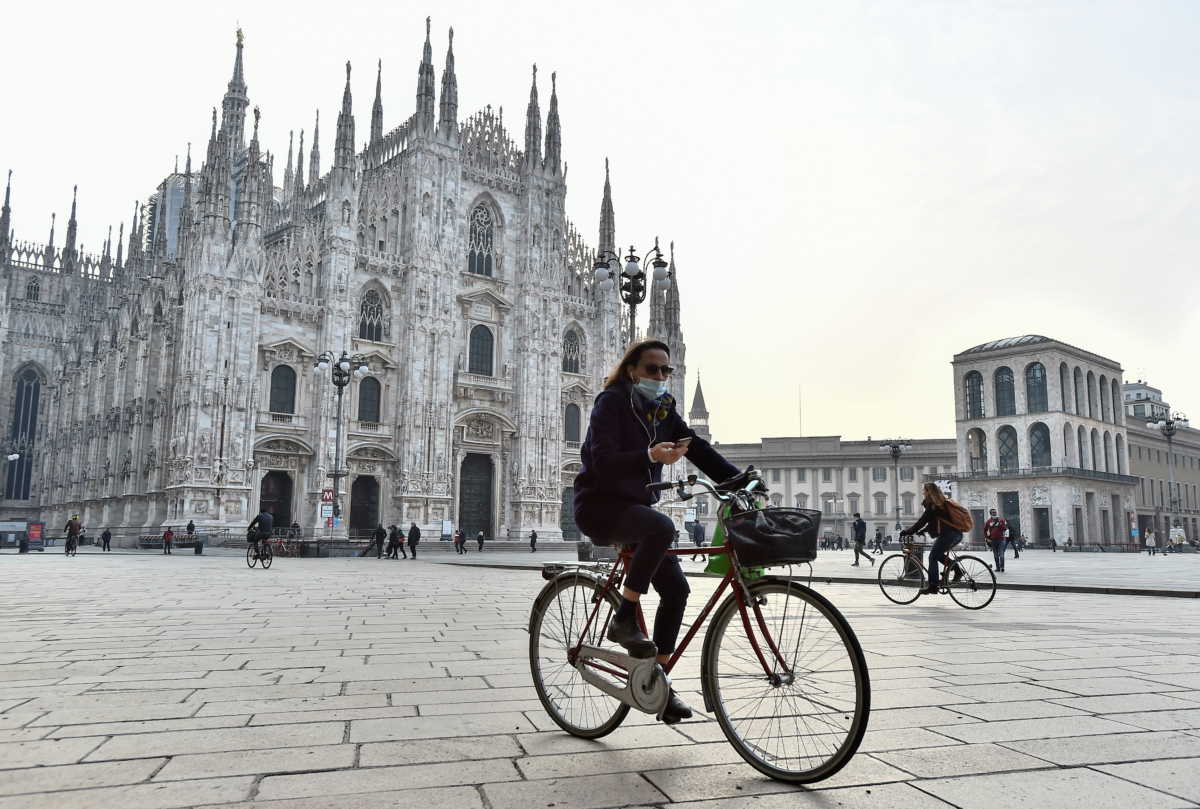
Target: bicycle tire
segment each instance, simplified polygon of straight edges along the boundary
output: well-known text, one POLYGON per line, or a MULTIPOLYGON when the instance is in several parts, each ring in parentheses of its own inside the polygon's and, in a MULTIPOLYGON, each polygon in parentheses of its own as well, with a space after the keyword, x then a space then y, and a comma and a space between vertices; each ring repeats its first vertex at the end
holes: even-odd
POLYGON ((964 586, 961 580, 947 582, 946 588, 954 602, 966 609, 978 610, 988 606, 995 597, 996 587, 996 579, 994 573, 986 562, 978 557, 966 555, 957 557, 955 564, 964 568, 964 578, 970 579, 970 584, 964 586), (968 597, 967 593, 976 594, 974 599, 968 597))
MULTIPOLYGON (((738 652, 735 640, 746 632, 734 593, 727 597, 718 609, 706 634, 701 665, 701 683, 707 704, 730 743, 748 764, 771 778, 790 783, 810 783, 828 778, 843 768, 853 757, 865 734, 870 712, 870 680, 864 653, 851 626, 830 601, 801 583, 771 578, 748 586, 749 598, 759 600, 764 622, 781 653, 792 652, 789 666, 795 678, 789 683, 770 683, 753 651, 747 646, 750 657, 738 652), (731 716, 730 707, 736 702, 755 701, 754 695, 742 696, 740 692, 757 688, 753 681, 758 680, 764 693, 742 719, 731 716), (771 744, 783 745, 788 738, 796 738, 803 752, 795 756, 781 755, 765 748, 771 744), (741 728, 779 719, 756 738, 763 744, 746 738, 741 728), (798 627, 790 630, 785 625, 791 600, 799 600, 798 627), (782 692, 786 687, 788 694, 776 693, 772 710, 789 712, 778 717, 762 714, 770 692, 782 692), (802 663, 795 659, 805 645, 810 650, 821 647, 820 651, 802 663), (834 670, 815 667, 840 652, 843 659, 831 661, 834 670), (807 751, 818 747, 823 739, 829 752, 810 756, 807 751), (767 608, 780 602, 785 605, 780 616, 767 608), (749 667, 745 674, 732 671, 738 664, 749 667), (794 757, 797 767, 786 764, 794 757)), ((763 637, 752 610, 746 614, 758 637, 763 637)), ((764 656, 772 653, 763 647, 764 656)))
POLYGON ((920 579, 909 578, 908 574, 910 564, 917 564, 907 554, 897 553, 888 556, 881 560, 878 566, 877 579, 879 586, 885 597, 894 603, 903 605, 912 603, 919 597, 925 585, 926 572, 922 569, 920 579))
POLYGON ((265 570, 270 568, 273 561, 274 555, 273 551, 269 544, 264 544, 261 552, 260 553, 260 562, 261 568, 265 570))
POLYGON ((531 674, 537 695, 550 718, 568 734, 589 739, 601 738, 616 729, 628 714, 630 707, 587 683, 567 659, 568 650, 578 642, 595 598, 603 596, 609 608, 600 607, 585 640, 590 645, 601 645, 604 625, 618 603, 615 593, 610 591, 601 596, 601 582, 584 574, 568 574, 549 581, 534 601, 529 624, 530 643, 529 652, 531 674), (554 665, 553 671, 547 671, 547 664, 554 665))
POLYGON ((249 568, 254 568, 258 560, 258 556, 254 545, 247 546, 246 557, 246 562, 249 568))

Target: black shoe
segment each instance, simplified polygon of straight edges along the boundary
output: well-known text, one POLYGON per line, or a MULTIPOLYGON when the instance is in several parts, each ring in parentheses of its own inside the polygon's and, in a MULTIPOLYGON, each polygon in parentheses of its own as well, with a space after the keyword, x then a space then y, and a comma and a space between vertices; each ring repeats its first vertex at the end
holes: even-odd
POLYGON ((690 719, 693 715, 692 709, 685 703, 672 688, 669 694, 669 698, 662 715, 662 721, 666 724, 674 724, 686 719, 690 719))
POLYGON ((856 562, 854 563, 852 563, 851 566, 861 566, 856 562))
POLYGON ((632 657, 645 658, 654 657, 657 652, 656 645, 643 634, 633 616, 623 622, 615 614, 610 623, 607 635, 608 640, 625 648, 632 657))
POLYGON ((933 588, 926 588, 921 590, 921 595, 935 595, 939 594, 939 589, 935 587, 933 588))

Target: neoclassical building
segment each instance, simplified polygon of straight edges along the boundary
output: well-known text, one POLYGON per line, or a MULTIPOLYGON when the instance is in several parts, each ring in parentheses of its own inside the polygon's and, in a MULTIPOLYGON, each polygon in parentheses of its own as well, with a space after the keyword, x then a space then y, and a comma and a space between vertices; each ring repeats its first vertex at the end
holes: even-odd
POLYGON ((1136 478, 1131 475, 1121 388, 1123 368, 1113 360, 1043 336, 1028 335, 987 342, 953 356, 957 436, 959 497, 975 518, 977 539, 989 508, 994 508, 1032 542, 1104 544, 1130 543, 1136 478))
MULTIPOLYGON (((540 111, 536 67, 520 142, 513 142, 500 111, 487 107, 460 120, 452 29, 438 89, 427 22, 412 114, 385 127, 382 68, 376 76, 368 135, 357 139, 349 63, 336 120, 331 166, 323 166, 320 120, 290 143, 283 166, 259 139, 259 107, 251 109, 239 30, 232 74, 196 170, 191 153, 134 212, 133 223, 92 254, 77 243, 77 205, 73 199, 64 242, 33 243, 14 237, 10 174, 0 225, 0 377, 6 381, 0 407, 10 453, 0 519, 40 518, 55 527, 76 511, 88 527, 115 526, 133 532, 186 523, 239 530, 261 506, 307 530, 326 531, 321 499, 342 457, 341 504, 351 530, 412 521, 437 535, 446 520, 470 534, 555 537, 575 529, 566 519, 583 430, 600 381, 630 339, 617 291, 604 294, 591 282, 594 251, 565 215, 566 174, 554 75, 546 117, 540 111), (360 355, 369 369, 345 387, 340 432, 334 384, 313 363, 326 352, 360 355)), ((652 332, 682 347, 677 290, 671 280, 651 290, 652 332)), ((605 178, 598 250, 617 250, 610 182, 605 178)))

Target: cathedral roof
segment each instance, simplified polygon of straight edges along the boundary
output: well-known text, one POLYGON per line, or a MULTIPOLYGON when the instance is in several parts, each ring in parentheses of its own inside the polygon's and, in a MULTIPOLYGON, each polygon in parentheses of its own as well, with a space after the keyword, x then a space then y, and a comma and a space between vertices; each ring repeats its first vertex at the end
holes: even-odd
POLYGON ((1056 341, 1042 335, 1025 335, 1013 337, 1005 338, 984 343, 961 352, 963 354, 982 353, 1002 349, 1056 341))

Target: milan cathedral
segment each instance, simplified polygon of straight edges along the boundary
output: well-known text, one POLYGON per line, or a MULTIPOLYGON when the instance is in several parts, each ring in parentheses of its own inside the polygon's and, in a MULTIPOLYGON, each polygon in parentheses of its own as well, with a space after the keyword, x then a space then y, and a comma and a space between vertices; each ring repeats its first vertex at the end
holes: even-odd
MULTIPOLYGON (((604 292, 592 280, 593 251, 565 215, 566 176, 555 77, 543 123, 535 66, 520 149, 490 106, 460 121, 451 28, 438 97, 428 20, 412 116, 386 129, 380 66, 366 143, 356 147, 350 64, 337 118, 332 165, 323 170, 318 117, 305 152, 305 131, 290 144, 281 173, 259 139, 260 110, 250 105, 239 30, 233 70, 198 171, 190 154, 135 211, 128 235, 123 223, 95 255, 77 245, 77 201, 73 198, 63 246, 56 246, 54 218, 45 244, 14 238, 10 171, 0 222, 0 417, 11 426, 3 446, 18 457, 6 464, 0 519, 42 519, 53 532, 73 513, 91 530, 159 531, 167 525, 240 530, 260 507, 317 535, 414 522, 437 537, 445 522, 490 537, 576 537, 569 501, 591 403, 606 373, 632 338, 618 291, 604 292), (369 367, 345 388, 339 425, 337 389, 315 363, 321 353, 345 351, 369 367), (338 479, 344 523, 334 528, 321 499, 338 479)), ((649 334, 669 341, 681 371, 672 386, 683 403, 683 349, 675 266, 669 279, 651 286, 649 334)), ((607 170, 597 250, 619 253, 607 170)))

